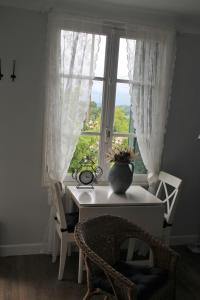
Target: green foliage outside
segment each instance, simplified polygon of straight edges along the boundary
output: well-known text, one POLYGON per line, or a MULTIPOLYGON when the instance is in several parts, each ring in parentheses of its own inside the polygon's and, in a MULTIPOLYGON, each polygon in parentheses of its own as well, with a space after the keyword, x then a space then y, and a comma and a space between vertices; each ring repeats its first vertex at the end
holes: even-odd
POLYGON ((68 171, 70 174, 75 168, 76 170, 79 166, 79 161, 81 161, 84 156, 88 156, 94 161, 95 165, 98 165, 98 155, 99 141, 99 137, 93 136, 80 136, 79 141, 77 145, 68 171))
POLYGON ((121 106, 117 106, 115 109, 114 126, 114 132, 120 132, 120 133, 124 132, 128 132, 129 130, 129 117, 125 112, 121 106))
MULTIPOLYGON (((68 172, 72 173, 71 172, 79 166, 79 162, 83 157, 87 155, 94 161, 97 166, 98 164, 99 140, 99 136, 84 136, 80 136, 80 137, 69 168, 68 172)), ((87 117, 84 123, 83 130, 85 132, 100 132, 101 111, 101 107, 97 106, 97 104, 93 101, 91 101, 90 106, 87 117)), ((130 124, 130 108, 127 106, 116 106, 115 110, 114 123, 114 132, 122 133, 123 132, 129 132, 130 124)), ((122 148, 133 147, 135 152, 139 152, 136 138, 118 137, 114 137, 112 143, 113 147, 118 147, 122 148)), ((134 163, 135 168, 134 172, 138 174, 142 174, 146 173, 146 170, 141 159, 140 154, 138 158, 134 163)))

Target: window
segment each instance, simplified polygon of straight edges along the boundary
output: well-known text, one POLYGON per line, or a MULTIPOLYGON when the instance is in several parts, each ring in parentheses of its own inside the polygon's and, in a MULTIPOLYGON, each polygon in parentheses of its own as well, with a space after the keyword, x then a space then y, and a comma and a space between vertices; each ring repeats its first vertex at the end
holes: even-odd
MULTIPOLYGON (((113 147, 129 147, 134 148, 136 152, 139 152, 134 127, 134 122, 132 118, 131 106, 131 102, 129 94, 129 85, 126 48, 126 39, 116 30, 112 30, 112 32, 101 36, 101 40, 96 68, 95 75, 93 82, 90 104, 88 111, 86 115, 82 131, 68 171, 70 173, 78 166, 78 162, 86 155, 90 156, 96 164, 99 164, 103 169, 105 175, 107 174, 108 166, 106 159, 106 153, 113 147)), ((145 174, 146 171, 140 155, 138 159, 135 163, 135 174, 145 174)), ((134 47, 137 40, 130 40, 134 47)))

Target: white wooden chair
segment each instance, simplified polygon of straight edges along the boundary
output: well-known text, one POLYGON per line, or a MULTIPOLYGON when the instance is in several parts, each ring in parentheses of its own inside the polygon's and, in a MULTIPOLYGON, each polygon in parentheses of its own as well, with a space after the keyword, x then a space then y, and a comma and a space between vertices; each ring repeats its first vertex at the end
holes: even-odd
POLYGON ((52 262, 56 262, 58 246, 56 242, 58 239, 57 237, 61 238, 60 239, 60 256, 59 269, 58 280, 62 280, 63 276, 66 258, 67 253, 72 250, 71 249, 70 247, 72 242, 75 242, 74 237, 74 228, 78 221, 78 214, 77 212, 69 213, 65 213, 63 203, 63 199, 64 193, 62 185, 59 181, 54 184, 54 202, 55 210, 56 210, 54 218, 55 222, 55 248, 53 252, 52 262))
MULTIPOLYGON (((156 197, 157 197, 161 200, 162 200, 165 205, 164 221, 163 228, 163 241, 169 246, 171 230, 172 228, 174 215, 177 204, 178 196, 179 189, 182 182, 182 180, 165 172, 161 171, 159 174, 159 182, 160 180, 156 193, 156 197)), ((136 241, 130 240, 127 255, 127 261, 131 261, 136 247, 135 242, 136 241)))
POLYGON ((179 190, 182 182, 182 180, 165 172, 161 171, 159 174, 159 183, 158 188, 156 192, 156 197, 157 197, 162 200, 165 205, 164 223, 163 226, 163 239, 166 244, 169 245, 170 239, 170 235, 173 223, 174 215, 177 204, 179 190))

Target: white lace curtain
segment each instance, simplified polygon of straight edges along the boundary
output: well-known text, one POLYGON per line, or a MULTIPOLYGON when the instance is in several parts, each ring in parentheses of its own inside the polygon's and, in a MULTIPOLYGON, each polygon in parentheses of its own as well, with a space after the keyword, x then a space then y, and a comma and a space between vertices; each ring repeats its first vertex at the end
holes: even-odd
POLYGON ((70 31, 61 27, 60 22, 50 19, 49 23, 48 44, 48 62, 47 83, 46 106, 45 124, 44 169, 44 182, 48 184, 50 180, 63 182, 65 177, 77 143, 88 108, 97 57, 99 47, 100 39, 99 35, 90 34, 82 32, 70 31))
POLYGON ((136 46, 131 40, 127 39, 128 65, 130 85, 130 91, 134 124, 136 131, 138 144, 143 161, 148 173, 149 184, 151 185, 157 180, 157 176, 160 170, 163 147, 170 101, 171 85, 172 81, 175 49, 174 42, 174 32, 161 31, 154 34, 149 30, 143 30, 143 37, 138 37, 136 40, 136 46))
MULTIPOLYGON (((44 184, 49 187, 49 204, 51 205, 53 196, 51 186, 55 181, 63 181, 66 175, 77 144, 86 114, 88 109, 94 74, 100 42, 100 35, 93 34, 81 31, 82 21, 67 20, 64 16, 54 15, 49 17, 48 30, 47 53, 47 72, 45 117, 44 140, 43 180, 44 184), (70 31, 71 25, 79 30, 70 31)), ((48 251, 52 250, 53 242, 52 208, 51 210, 48 229, 48 251)))

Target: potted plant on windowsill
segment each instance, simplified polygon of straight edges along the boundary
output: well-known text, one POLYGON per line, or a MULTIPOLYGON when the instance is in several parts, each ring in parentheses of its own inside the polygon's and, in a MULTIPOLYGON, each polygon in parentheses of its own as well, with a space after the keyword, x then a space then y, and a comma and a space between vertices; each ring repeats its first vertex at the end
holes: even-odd
POLYGON ((116 149, 113 149, 107 153, 107 161, 112 163, 113 162, 114 163, 111 168, 108 175, 108 180, 114 192, 120 194, 124 194, 131 184, 132 182, 134 170, 134 166, 133 162, 134 160, 137 156, 133 150, 128 148, 122 149, 114 148, 116 149))

